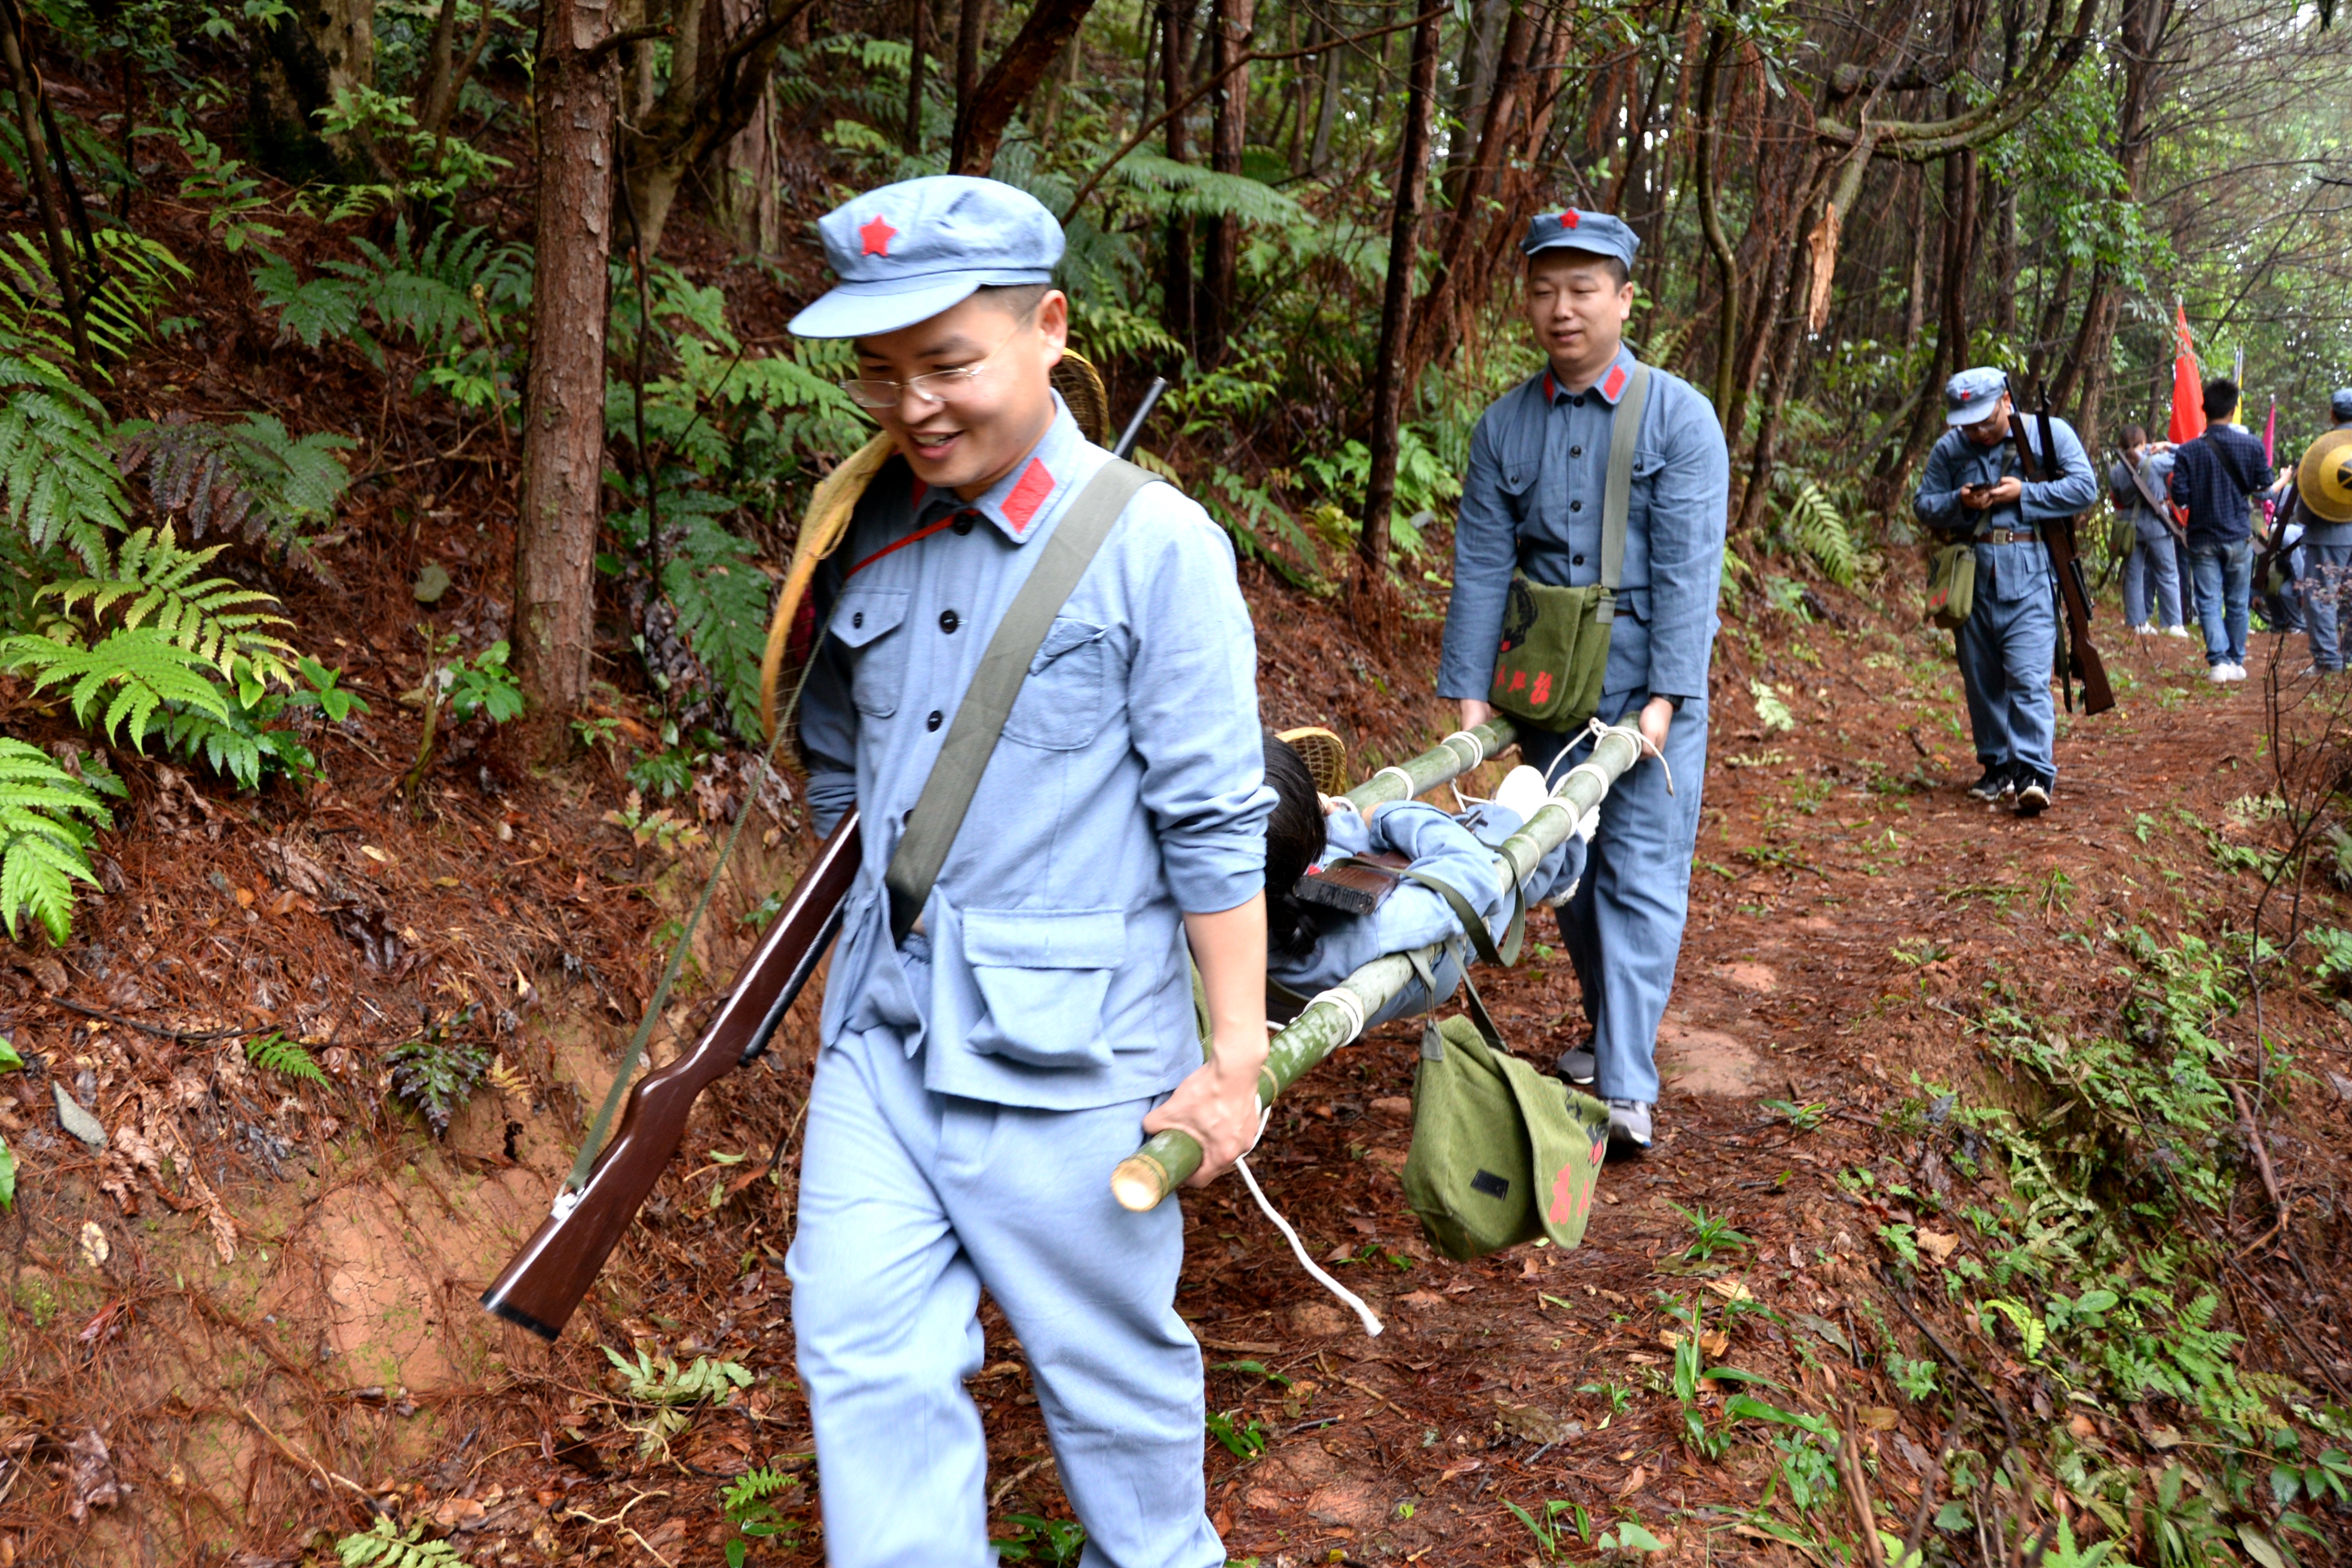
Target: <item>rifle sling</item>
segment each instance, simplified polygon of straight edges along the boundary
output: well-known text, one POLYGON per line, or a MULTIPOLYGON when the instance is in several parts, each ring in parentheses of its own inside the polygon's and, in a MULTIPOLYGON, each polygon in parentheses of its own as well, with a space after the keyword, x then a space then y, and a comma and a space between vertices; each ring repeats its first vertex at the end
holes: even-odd
POLYGON ((921 915, 1034 658, 1054 622, 1131 499, 1156 477, 1125 459, 1112 458, 1089 480, 1040 548, 1044 552, 1001 619, 964 696, 886 871, 893 940, 902 942, 921 915))

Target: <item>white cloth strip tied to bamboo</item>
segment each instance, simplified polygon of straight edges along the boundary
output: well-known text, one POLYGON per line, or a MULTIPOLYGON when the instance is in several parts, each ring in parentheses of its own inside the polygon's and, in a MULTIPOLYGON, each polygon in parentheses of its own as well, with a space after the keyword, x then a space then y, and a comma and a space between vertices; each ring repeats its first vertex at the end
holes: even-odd
MULTIPOLYGON (((1293 1022, 1274 1037, 1257 1086, 1260 1108, 1269 1107, 1297 1078, 1360 1034, 1364 1023, 1415 979, 1415 958, 1433 968, 1444 952, 1443 942, 1409 953, 1391 953, 1370 962, 1309 1003, 1293 1022), (1346 993, 1349 1005, 1335 1001, 1337 993, 1346 993)), ((1496 867, 1514 887, 1525 882, 1546 855, 1564 842, 1599 805, 1612 785, 1644 755, 1643 739, 1634 725, 1595 726, 1596 739, 1589 760, 1568 771, 1549 799, 1496 852, 1496 867)), ((1135 1213, 1152 1209, 1198 1170, 1202 1153, 1195 1139, 1179 1130, 1160 1131, 1117 1167, 1111 1178, 1112 1193, 1124 1208, 1135 1213)), ((1393 781, 1377 776, 1349 797, 1382 787, 1381 800, 1402 798, 1393 781)))

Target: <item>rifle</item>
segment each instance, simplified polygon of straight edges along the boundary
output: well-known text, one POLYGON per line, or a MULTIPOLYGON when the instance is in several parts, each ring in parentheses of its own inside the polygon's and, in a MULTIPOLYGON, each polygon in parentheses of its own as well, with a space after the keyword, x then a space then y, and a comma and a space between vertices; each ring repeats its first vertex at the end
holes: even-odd
MULTIPOLYGON (((617 1131, 578 1191, 559 1190, 549 1215, 480 1297, 484 1310, 552 1342, 579 1304, 680 1144, 694 1102, 717 1079, 760 1058, 840 928, 845 902, 863 858, 858 813, 853 806, 821 846, 785 907, 737 978, 725 1002, 688 1052, 648 1074, 631 1090, 617 1131)), ((1118 458, 1129 451, 1167 382, 1156 379, 1113 450, 1118 458)))
MULTIPOLYGON (((2082 681, 2084 712, 2092 716, 2115 707, 2115 700, 2102 658, 2091 642, 2089 629, 2092 609, 2087 580, 2075 544, 2075 517, 2046 521, 2037 529, 2054 573, 2062 616, 2060 671, 2069 713, 2074 710, 2073 680, 2082 681)), ((2063 478, 2064 471, 2055 446, 2046 384, 2042 389, 2037 414, 2039 444, 2051 467, 2047 472, 2021 431, 2011 426, 2024 479, 2034 483, 2063 478)))

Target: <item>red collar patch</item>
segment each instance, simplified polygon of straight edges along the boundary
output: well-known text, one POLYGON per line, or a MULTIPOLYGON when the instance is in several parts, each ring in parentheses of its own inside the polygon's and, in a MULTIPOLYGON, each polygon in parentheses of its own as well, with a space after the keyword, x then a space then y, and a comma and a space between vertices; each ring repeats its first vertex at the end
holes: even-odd
POLYGON ((888 244, 900 232, 890 226, 882 215, 877 214, 857 230, 863 244, 862 255, 888 258, 888 244))
POLYGON ((1601 390, 1612 403, 1617 399, 1627 380, 1627 373, 1620 363, 1612 366, 1601 384, 1601 390))
POLYGON ((1542 384, 1542 394, 1545 401, 1549 405, 1555 399, 1557 393, 1555 382, 1548 369, 1543 374, 1542 384))
POLYGON ((1017 535, 1024 535, 1038 510, 1055 488, 1055 479, 1041 460, 1033 458, 1013 488, 1005 497, 1001 509, 1017 535))

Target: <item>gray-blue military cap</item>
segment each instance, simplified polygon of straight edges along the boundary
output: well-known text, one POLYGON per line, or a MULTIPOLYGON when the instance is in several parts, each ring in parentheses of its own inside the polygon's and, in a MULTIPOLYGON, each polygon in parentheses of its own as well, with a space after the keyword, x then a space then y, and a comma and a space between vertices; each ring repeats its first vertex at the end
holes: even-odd
POLYGON ((1610 214, 1573 208, 1533 216, 1521 245, 1523 255, 1530 257, 1548 249, 1563 248, 1579 250, 1615 259, 1631 268, 1640 242, 1634 232, 1620 219, 1610 214))
POLYGON ((2001 395, 2009 390, 2008 374, 1997 367, 1976 367, 1959 372, 1949 379, 1944 390, 1947 425, 1958 426, 1977 424, 1992 415, 2001 395))
POLYGON ((817 226, 838 285, 792 319, 790 331, 807 338, 850 338, 885 333, 915 324, 950 309, 984 287, 1048 284, 1066 247, 1064 233, 1054 216, 1029 194, 992 179, 940 174, 894 184, 856 196, 820 220, 817 226))
POLYGON ((2339 421, 2352 421, 2352 386, 2336 390, 2331 396, 2330 405, 2332 416, 2339 421))

